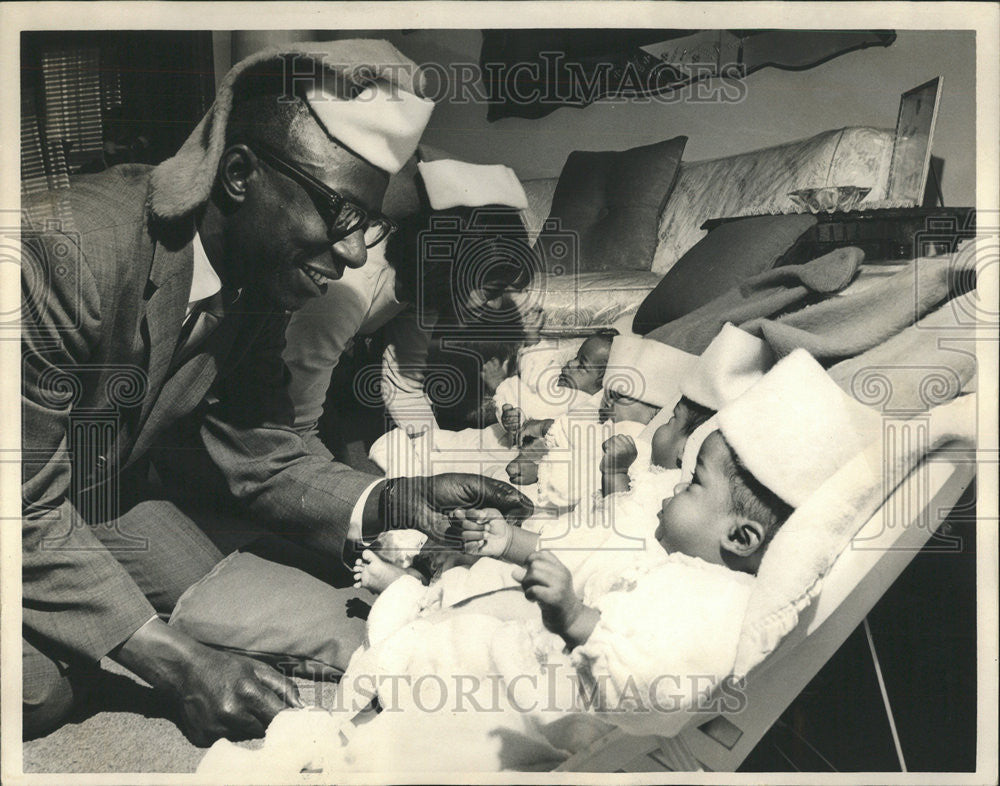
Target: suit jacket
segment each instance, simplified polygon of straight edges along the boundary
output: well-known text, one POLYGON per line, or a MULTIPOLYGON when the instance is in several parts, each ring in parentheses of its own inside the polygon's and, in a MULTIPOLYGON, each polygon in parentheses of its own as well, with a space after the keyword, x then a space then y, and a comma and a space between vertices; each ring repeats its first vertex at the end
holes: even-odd
POLYGON ((306 443, 292 427, 292 408, 286 392, 287 372, 281 360, 287 317, 246 293, 233 304, 215 331, 191 357, 179 363, 173 358, 193 278, 193 224, 151 226, 145 208, 151 167, 128 165, 74 179, 70 189, 47 193, 25 204, 22 289, 23 605, 25 634, 66 653, 96 660, 123 641, 153 614, 153 609, 129 575, 90 529, 98 521, 128 533, 123 477, 171 425, 198 408, 203 443, 236 497, 255 515, 302 534, 312 546, 340 555, 353 505, 373 478, 331 461, 330 454, 306 443))

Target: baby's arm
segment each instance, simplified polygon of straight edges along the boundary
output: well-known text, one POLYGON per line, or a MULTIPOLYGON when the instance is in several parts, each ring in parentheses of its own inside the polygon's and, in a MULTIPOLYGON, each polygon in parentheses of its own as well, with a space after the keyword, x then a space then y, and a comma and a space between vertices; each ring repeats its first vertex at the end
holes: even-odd
POLYGON ((600 469, 602 477, 602 493, 605 497, 611 494, 630 490, 630 485, 628 471, 637 458, 637 450, 634 440, 629 436, 622 434, 615 434, 602 444, 603 454, 600 464, 600 469))
POLYGON ((584 604, 575 594, 571 574, 564 564, 549 551, 537 551, 528 556, 525 568, 518 568, 512 574, 514 579, 520 581, 526 598, 539 603, 543 622, 549 631, 562 637, 568 648, 572 649, 586 642, 596 626, 600 617, 599 611, 584 604))
POLYGON ((489 510, 479 511, 475 510, 463 511, 458 510, 452 513, 452 520, 461 527, 465 553, 500 559, 520 565, 525 564, 528 556, 537 549, 538 535, 510 524, 497 511, 489 510))

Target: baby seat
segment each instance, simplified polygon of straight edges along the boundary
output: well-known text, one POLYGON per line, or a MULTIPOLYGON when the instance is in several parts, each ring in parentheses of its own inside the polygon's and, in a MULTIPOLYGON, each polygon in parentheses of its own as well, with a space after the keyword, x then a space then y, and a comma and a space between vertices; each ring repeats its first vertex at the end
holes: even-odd
POLYGON ((557 770, 597 772, 735 771, 779 717, 857 627, 927 541, 975 478, 974 452, 958 448, 924 460, 890 493, 878 511, 863 525, 824 578, 821 591, 777 649, 746 676, 744 707, 736 713, 693 714, 685 726, 674 737, 632 736, 616 728, 561 764, 557 770))

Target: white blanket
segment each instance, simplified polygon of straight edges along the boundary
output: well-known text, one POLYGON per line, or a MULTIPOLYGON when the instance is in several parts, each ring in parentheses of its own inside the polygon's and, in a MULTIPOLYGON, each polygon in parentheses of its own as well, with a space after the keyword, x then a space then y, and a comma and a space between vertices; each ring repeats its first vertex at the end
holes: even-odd
MULTIPOLYGON (((690 714, 731 671, 752 577, 681 555, 668 555, 654 545, 628 554, 626 562, 601 550, 586 552, 573 573, 584 602, 600 610, 601 617, 588 641, 568 654, 560 638, 544 630, 537 607, 514 588, 480 591, 491 582, 508 585, 511 566, 483 558, 474 567, 449 570, 435 586, 424 587, 410 576, 393 583, 377 600, 369 618, 369 644, 355 654, 341 683, 340 704, 344 720, 377 694, 384 711, 356 729, 344 721, 335 735, 325 720, 319 725, 329 736, 326 746, 315 744, 311 734, 301 746, 283 725, 281 748, 272 755, 284 770, 270 775, 294 776, 305 766, 328 773, 347 771, 375 772, 494 771, 509 769, 549 769, 613 724, 635 734, 674 734, 692 718, 690 714)), ((219 741, 199 767, 199 774, 234 774, 225 754, 235 746, 219 741)), ((576 533, 587 545, 600 541, 599 529, 577 529, 576 533)), ((315 711, 286 711, 307 718, 316 719, 315 711)), ((274 751, 269 733, 263 751, 274 751)), ((269 766, 261 755, 258 775, 269 766)), ((247 764, 247 753, 234 754, 247 764)))

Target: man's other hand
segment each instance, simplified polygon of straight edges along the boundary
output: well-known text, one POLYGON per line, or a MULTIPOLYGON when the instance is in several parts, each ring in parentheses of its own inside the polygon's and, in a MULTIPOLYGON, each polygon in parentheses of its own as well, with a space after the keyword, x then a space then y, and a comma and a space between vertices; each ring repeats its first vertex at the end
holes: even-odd
POLYGON ((303 707, 295 683, 269 666, 250 658, 216 650, 202 644, 155 618, 138 630, 111 656, 176 702, 181 728, 196 745, 206 746, 222 737, 235 740, 263 737, 273 716, 287 707, 303 707))

